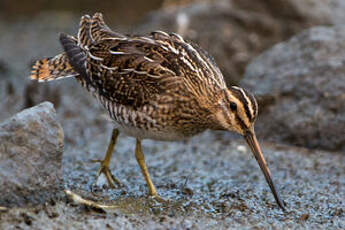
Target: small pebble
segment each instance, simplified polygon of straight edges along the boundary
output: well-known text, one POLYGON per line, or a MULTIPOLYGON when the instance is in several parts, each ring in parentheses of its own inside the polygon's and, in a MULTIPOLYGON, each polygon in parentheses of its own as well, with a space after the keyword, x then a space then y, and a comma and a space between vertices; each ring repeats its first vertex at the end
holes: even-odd
POLYGON ((309 214, 307 213, 303 214, 299 217, 299 219, 298 220, 302 222, 303 220, 303 222, 309 219, 309 214))
POLYGON ((247 147, 243 145, 238 145, 237 148, 238 151, 243 153, 247 152, 247 147))

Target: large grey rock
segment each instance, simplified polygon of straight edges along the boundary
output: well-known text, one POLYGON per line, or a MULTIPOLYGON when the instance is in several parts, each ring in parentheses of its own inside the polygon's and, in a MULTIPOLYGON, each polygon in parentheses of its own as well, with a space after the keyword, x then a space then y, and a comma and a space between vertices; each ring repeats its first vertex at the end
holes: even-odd
POLYGON ((47 101, 39 105, 21 112, 9 119, 3 122, 0 127, 0 206, 31 205, 42 203, 48 199, 56 197, 58 191, 61 191, 61 181, 62 175, 61 164, 63 149, 63 131, 56 118, 56 114, 52 104, 47 101))
POLYGON ((305 31, 288 41, 275 46, 255 59, 247 68, 242 85, 248 88, 261 97, 261 110, 257 124, 257 132, 267 140, 276 140, 312 148, 320 148, 338 151, 345 151, 345 26, 335 26, 333 27, 318 27, 305 31))
POLYGON ((345 3, 341 0, 306 0, 302 1, 298 0, 259 0, 255 1, 251 0, 219 0, 217 1, 205 1, 177 7, 167 7, 153 13, 135 29, 140 32, 148 32, 152 30, 160 30, 177 32, 187 38, 195 41, 210 53, 215 59, 222 71, 228 85, 238 83, 242 77, 246 66, 252 59, 264 50, 276 43, 284 40, 306 28, 317 25, 326 25, 345 22, 345 17, 343 13, 345 9, 345 3))
POLYGON ((280 23, 284 23, 286 24, 280 28, 283 30, 291 30, 300 29, 306 26, 310 26, 320 24, 342 24, 345 20, 344 10, 345 6, 345 2, 342 0, 276 0, 259 0, 255 1, 249 0, 240 0, 242 1, 232 0, 232 3, 241 9, 249 10, 264 13, 273 17, 280 23))

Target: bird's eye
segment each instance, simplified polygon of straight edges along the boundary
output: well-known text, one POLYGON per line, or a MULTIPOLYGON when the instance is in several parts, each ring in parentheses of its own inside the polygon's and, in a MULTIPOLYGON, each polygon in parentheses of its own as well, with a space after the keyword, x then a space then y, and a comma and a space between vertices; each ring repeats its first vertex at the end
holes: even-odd
POLYGON ((230 108, 233 112, 234 111, 237 109, 237 104, 233 102, 230 102, 230 108))

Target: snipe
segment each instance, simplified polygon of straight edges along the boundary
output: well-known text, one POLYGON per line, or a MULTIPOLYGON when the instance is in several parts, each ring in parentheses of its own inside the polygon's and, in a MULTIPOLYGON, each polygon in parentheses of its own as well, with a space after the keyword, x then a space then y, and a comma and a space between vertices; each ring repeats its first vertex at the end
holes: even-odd
POLYGON ((254 132, 254 125, 258 112, 258 105, 252 94, 241 88, 234 86, 227 89, 222 74, 212 58, 205 51, 195 44, 186 41, 178 34, 159 31, 153 32, 147 36, 140 36, 124 35, 110 30, 103 21, 102 14, 97 13, 92 17, 86 15, 81 18, 80 27, 77 37, 64 34, 60 34, 60 40, 65 52, 54 57, 40 60, 34 64, 30 78, 42 81, 56 80, 60 78, 73 77, 99 100, 109 113, 115 124, 110 143, 104 159, 98 172, 98 176, 104 173, 111 187, 120 182, 109 171, 109 163, 118 134, 122 132, 136 138, 135 155, 147 183, 150 196, 159 196, 150 178, 141 147, 141 141, 147 138, 157 140, 171 141, 185 139, 208 129, 234 131, 244 136, 263 172, 265 177, 280 208, 284 209, 284 205, 272 181, 270 173, 254 132))

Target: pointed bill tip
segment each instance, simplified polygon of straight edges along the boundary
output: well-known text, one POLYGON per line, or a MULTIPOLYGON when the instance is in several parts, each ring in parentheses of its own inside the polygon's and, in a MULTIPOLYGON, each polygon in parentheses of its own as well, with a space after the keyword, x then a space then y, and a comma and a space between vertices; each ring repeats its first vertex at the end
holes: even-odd
POLYGON ((255 134, 254 131, 248 131, 244 136, 256 159, 261 169, 270 188, 279 207, 284 211, 285 211, 285 205, 278 192, 273 182, 271 174, 266 162, 266 161, 263 155, 260 147, 255 134))

